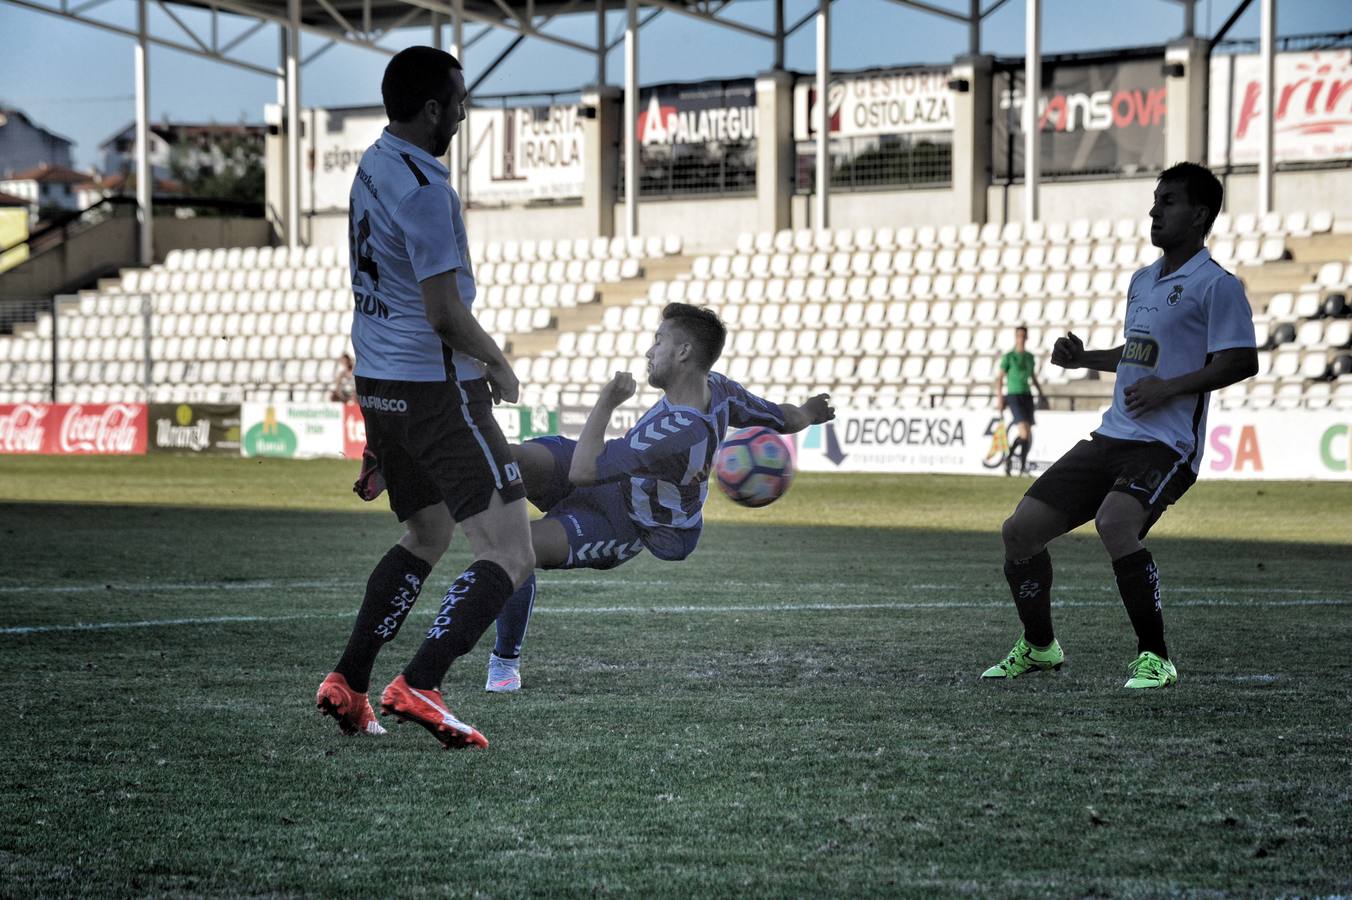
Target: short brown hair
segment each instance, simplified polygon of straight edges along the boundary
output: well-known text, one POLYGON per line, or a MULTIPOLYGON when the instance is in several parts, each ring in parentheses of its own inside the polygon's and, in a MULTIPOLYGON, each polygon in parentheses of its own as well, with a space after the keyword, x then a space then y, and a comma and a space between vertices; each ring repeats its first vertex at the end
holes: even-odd
POLYGON ((663 320, 671 322, 689 338, 695 349, 697 362, 705 369, 710 369, 721 355, 726 341, 726 327, 712 310, 683 303, 672 302, 666 305, 662 313, 663 320))

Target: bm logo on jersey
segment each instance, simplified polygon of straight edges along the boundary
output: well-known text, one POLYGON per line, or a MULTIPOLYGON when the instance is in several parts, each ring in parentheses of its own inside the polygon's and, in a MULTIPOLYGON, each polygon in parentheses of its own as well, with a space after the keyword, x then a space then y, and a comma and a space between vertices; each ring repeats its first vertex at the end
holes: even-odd
POLYGON ((1145 368, 1154 369, 1157 364, 1160 351, 1158 343, 1152 338, 1136 336, 1132 336, 1128 340, 1124 348, 1121 359, 1121 363, 1136 365, 1145 368))
POLYGON ((1176 306, 1182 300, 1184 288, 1181 283, 1175 284, 1167 298, 1167 302, 1169 306, 1176 306))

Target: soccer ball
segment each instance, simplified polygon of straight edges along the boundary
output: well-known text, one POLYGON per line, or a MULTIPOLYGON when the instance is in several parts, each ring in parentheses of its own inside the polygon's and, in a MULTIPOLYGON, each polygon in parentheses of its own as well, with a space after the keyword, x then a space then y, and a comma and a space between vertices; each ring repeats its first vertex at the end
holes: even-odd
POLYGON ((720 488, 733 502, 750 507, 761 507, 772 503, 786 492, 792 480, 794 472, 788 445, 777 433, 765 427, 754 427, 736 432, 721 445, 715 461, 715 475, 720 488))

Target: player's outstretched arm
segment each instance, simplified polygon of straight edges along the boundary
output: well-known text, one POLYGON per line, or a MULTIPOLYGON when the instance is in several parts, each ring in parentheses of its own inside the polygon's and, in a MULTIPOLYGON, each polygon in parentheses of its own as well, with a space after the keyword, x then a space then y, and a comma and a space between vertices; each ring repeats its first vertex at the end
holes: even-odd
POLYGON ((1127 414, 1137 416, 1159 407, 1178 395, 1195 395, 1218 390, 1257 374, 1259 369, 1258 350, 1250 347, 1217 351, 1208 363, 1200 369, 1169 379, 1147 376, 1128 386, 1124 392, 1127 414))
POLYGON ((570 466, 569 481, 574 485, 585 486, 597 483, 597 463, 604 449, 606 428, 616 408, 635 394, 636 386, 633 377, 627 372, 617 372, 601 390, 596 404, 589 414, 575 447, 570 466))
POLYGON ((800 406, 789 404, 779 404, 785 419, 785 425, 779 432, 785 434, 796 433, 814 424, 822 424, 834 419, 835 413, 828 394, 823 393, 810 398, 800 406))
POLYGON ((1068 333, 1065 337, 1059 338, 1054 345, 1052 355, 1052 363, 1067 369, 1084 368, 1107 372, 1115 372, 1121 359, 1122 353, 1125 345, 1120 345, 1108 350, 1086 350, 1080 338, 1073 333, 1068 333))
POLYGON ((446 345, 485 363, 494 402, 516 402, 519 395, 519 381, 501 350, 461 301, 455 271, 451 270, 428 278, 420 282, 424 310, 429 324, 446 345))

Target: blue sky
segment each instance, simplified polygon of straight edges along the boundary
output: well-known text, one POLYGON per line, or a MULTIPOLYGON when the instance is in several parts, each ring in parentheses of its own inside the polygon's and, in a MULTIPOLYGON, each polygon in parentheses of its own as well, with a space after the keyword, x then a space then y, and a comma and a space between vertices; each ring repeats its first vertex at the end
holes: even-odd
MULTIPOLYGON (((75 162, 85 168, 100 162, 97 146, 133 119, 132 40, 0 0, 0 29, 6 50, 0 57, 0 102, 23 110, 40 125, 75 141, 75 162)), ((964 26, 883 0, 838 0, 833 10, 832 67, 843 69, 949 62, 967 49, 964 26)), ((274 79, 163 48, 151 47, 151 117, 194 122, 261 122, 263 105, 277 99, 274 79)), ((771 66, 770 43, 667 12, 641 31, 639 78, 643 84, 753 75, 771 66)), ((1044 53, 1074 52, 1165 43, 1182 33, 1183 8, 1170 0, 1042 0, 1044 53)), ((480 92, 569 91, 594 80, 595 57, 530 38, 481 85, 480 92)), ((359 48, 337 45, 302 70, 302 104, 323 106, 377 104, 385 57, 359 48)), ((1286 35, 1352 30, 1352 3, 1347 0, 1279 0, 1278 32, 1286 35)), ((984 23, 982 51, 999 55, 1021 56, 1024 38, 1024 0, 1011 0, 984 23)), ((786 67, 808 73, 815 68, 815 33, 811 23, 788 39, 786 67)), ((276 64, 278 32, 270 26, 240 46, 240 54, 260 64, 276 64)), ((470 81, 512 38, 501 33, 486 37, 465 53, 470 81)), ((1198 31, 1209 35, 1237 7, 1239 0, 1199 0, 1197 12, 1198 31)), ((772 6, 762 0, 744 0, 730 8, 730 17, 769 28, 772 6)), ((131 0, 109 0, 89 13, 127 28, 134 23, 135 5, 131 0)), ((589 43, 595 38, 590 14, 556 22, 554 33, 589 43)), ((1250 39, 1259 33, 1258 2, 1253 3, 1229 36, 1250 39)), ((393 49, 430 40, 426 28, 399 32, 383 43, 393 49)), ((152 32, 181 39, 169 18, 151 4, 152 32)), ((786 21, 793 22, 817 6, 812 0, 786 0, 786 21)), ((622 82, 623 49, 617 48, 608 58, 608 81, 622 82)), ((610 35, 621 35, 623 13, 609 18, 610 35)), ((246 26, 237 20, 222 30, 223 42, 246 26)), ((966 0, 930 0, 947 8, 966 9, 966 0)), ((313 52, 322 42, 305 35, 301 53, 313 52)), ((183 14, 190 23, 206 20, 183 14)))

